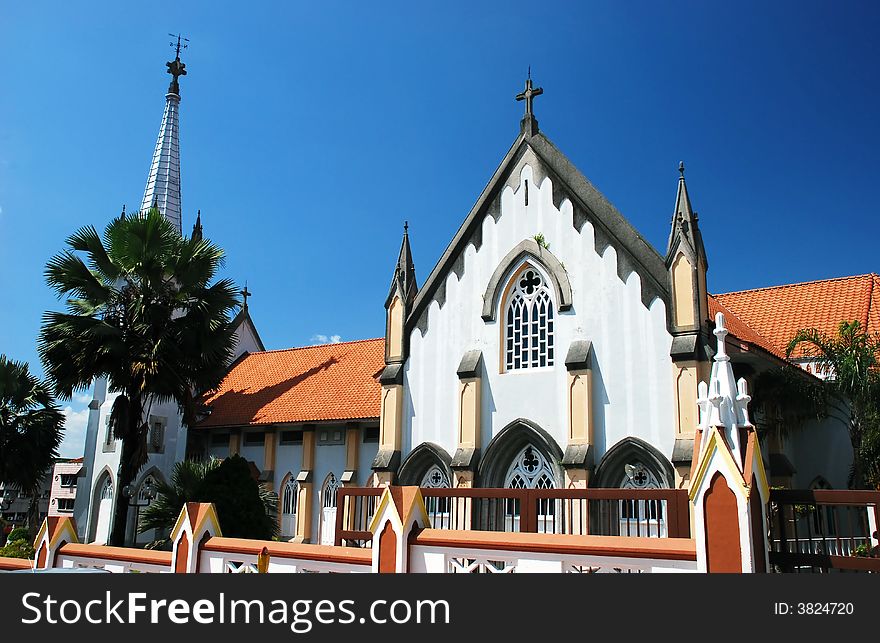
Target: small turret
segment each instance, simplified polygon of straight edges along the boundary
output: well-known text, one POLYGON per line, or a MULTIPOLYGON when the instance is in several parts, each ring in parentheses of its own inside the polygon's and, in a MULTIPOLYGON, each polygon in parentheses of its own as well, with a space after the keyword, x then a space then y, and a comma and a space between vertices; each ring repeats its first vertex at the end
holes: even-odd
POLYGON ((386 348, 385 353, 386 363, 400 363, 405 361, 408 353, 408 342, 405 336, 405 323, 418 290, 415 271, 408 234, 408 223, 405 221, 403 238, 388 296, 385 303, 386 313, 386 348))

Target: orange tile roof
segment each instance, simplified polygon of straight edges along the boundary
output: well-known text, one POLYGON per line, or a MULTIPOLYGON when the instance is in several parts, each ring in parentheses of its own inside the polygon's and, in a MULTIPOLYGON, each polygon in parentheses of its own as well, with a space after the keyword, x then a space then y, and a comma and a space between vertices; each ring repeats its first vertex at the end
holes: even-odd
POLYGON ((234 363, 217 390, 205 395, 202 400, 211 410, 211 414, 196 426, 201 428, 375 418, 379 416, 381 387, 377 379, 384 367, 384 338, 373 339, 247 354, 234 363))
POLYGON ((782 359, 785 359, 784 351, 780 351, 771 341, 761 335, 748 325, 738 316, 720 302, 717 297, 708 294, 710 317, 714 320, 716 314, 720 312, 724 314, 726 327, 731 334, 741 340, 757 346, 782 359))
MULTIPOLYGON (((872 273, 864 275, 845 277, 714 295, 716 301, 734 313, 752 330, 769 341, 777 354, 784 354, 788 342, 800 329, 815 328, 829 335, 834 335, 840 322, 858 320, 870 333, 880 332, 880 275, 872 273)), ((794 356, 802 356, 804 352, 798 352, 794 356)), ((732 328, 732 334, 739 336, 732 328)), ((739 337, 750 342, 749 338, 739 337)))

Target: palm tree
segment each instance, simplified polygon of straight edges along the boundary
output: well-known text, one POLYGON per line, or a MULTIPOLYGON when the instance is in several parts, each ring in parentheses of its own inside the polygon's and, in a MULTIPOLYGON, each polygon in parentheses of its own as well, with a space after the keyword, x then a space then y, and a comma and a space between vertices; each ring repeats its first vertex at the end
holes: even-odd
MULTIPOLYGON (((211 502, 215 504, 224 534, 233 537, 251 537, 268 538, 278 534, 278 495, 252 478, 252 472, 244 459, 238 456, 232 456, 225 461, 214 458, 202 461, 184 461, 176 464, 169 484, 161 481, 157 486, 157 498, 141 513, 138 529, 141 533, 154 529, 161 534, 170 534, 183 506, 188 502, 211 502), (260 525, 247 524, 247 518, 261 514, 260 525), (257 526, 256 532, 250 532, 257 526)), ((170 544, 167 537, 150 543, 149 548, 167 548, 170 544)))
POLYGON ((29 513, 29 522, 33 523, 40 484, 58 454, 58 449, 62 439, 64 416, 55 404, 48 385, 40 381, 30 373, 27 363, 8 360, 5 355, 0 355, 0 482, 17 487, 34 498, 29 513))
POLYGON ((107 378, 110 389, 119 393, 111 409, 110 424, 114 437, 122 442, 117 492, 110 542, 116 545, 124 544, 129 502, 125 492, 147 460, 147 421, 151 403, 177 402, 185 425, 192 425, 196 412, 195 395, 218 384, 230 360, 235 341, 229 315, 237 304, 234 284, 227 278, 211 283, 223 262, 223 251, 207 239, 184 239, 155 207, 147 211, 120 215, 107 226, 102 238, 91 225, 80 229, 67 240, 68 248, 49 260, 46 270, 47 282, 66 303, 67 312, 46 312, 39 339, 39 351, 47 373, 58 395, 67 396, 86 390, 96 378, 107 378))
POLYGON ((802 346, 806 355, 815 359, 818 372, 826 376, 824 384, 830 394, 849 407, 847 427, 853 451, 852 486, 859 489, 865 487, 865 468, 863 444, 880 409, 880 375, 878 371, 878 356, 880 352, 880 336, 869 334, 858 321, 840 323, 835 336, 830 336, 816 329, 804 329, 799 331, 787 346, 787 356, 791 356, 795 349, 802 346))

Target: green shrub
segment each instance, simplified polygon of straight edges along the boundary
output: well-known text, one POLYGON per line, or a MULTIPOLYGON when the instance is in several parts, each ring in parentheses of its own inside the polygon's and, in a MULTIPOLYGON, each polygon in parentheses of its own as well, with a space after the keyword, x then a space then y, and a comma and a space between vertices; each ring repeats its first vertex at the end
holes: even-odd
POLYGON ((242 538, 268 540, 277 532, 277 523, 267 514, 260 494, 259 483, 254 479, 248 462, 242 456, 233 456, 227 458, 217 467, 206 474, 200 494, 204 501, 214 502, 222 532, 227 536, 242 538))
POLYGON ((8 536, 8 542, 11 542, 19 540, 29 540, 29 535, 27 527, 17 527, 10 532, 8 536))
POLYGON ((13 540, 10 538, 6 545, 0 549, 0 557, 31 559, 35 556, 35 551, 31 543, 26 539, 13 540))

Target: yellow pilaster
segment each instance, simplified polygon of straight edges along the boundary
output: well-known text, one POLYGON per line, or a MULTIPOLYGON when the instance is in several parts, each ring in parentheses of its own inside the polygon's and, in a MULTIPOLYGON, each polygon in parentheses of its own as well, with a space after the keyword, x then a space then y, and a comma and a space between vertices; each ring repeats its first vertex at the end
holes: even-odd
POLYGON ((314 466, 315 430, 303 430, 303 436, 301 469, 297 479, 299 483, 299 494, 298 498, 296 534, 293 541, 299 543, 310 542, 312 530, 313 486, 314 466))
POLYGON ((241 430, 231 430, 229 436, 229 456, 237 455, 240 453, 241 439, 241 430))

